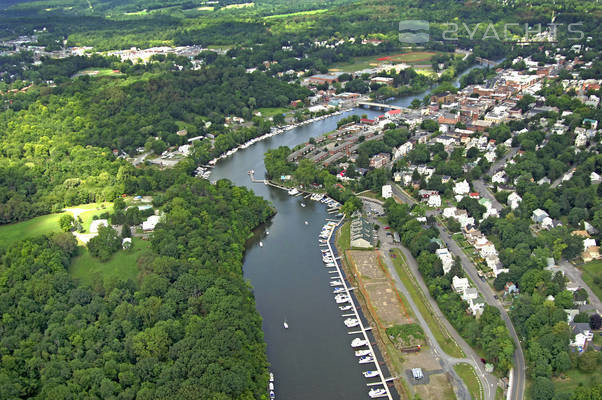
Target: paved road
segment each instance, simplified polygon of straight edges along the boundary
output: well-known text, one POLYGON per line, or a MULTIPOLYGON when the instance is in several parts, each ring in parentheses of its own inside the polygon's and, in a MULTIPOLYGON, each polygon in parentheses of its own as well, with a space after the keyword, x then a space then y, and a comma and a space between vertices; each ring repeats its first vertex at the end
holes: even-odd
POLYGON ((417 204, 417 201, 413 198, 404 190, 397 184, 393 182, 389 182, 389 183, 392 187, 392 191, 395 197, 399 198, 401 201, 407 204, 417 204))
POLYGON ((513 384, 510 400, 522 400, 524 395, 525 383, 525 360, 520 341, 508 314, 499 301, 494 298, 494 294, 492 289, 488 283, 482 281, 478 275, 476 267, 472 262, 457 244, 450 236, 445 229, 437 226, 441 238, 452 252, 460 258, 465 271, 475 284, 486 302, 486 303, 499 309, 501 316, 509 330, 515 344, 515 348, 513 366, 513 384))
POLYGON ((558 265, 559 267, 571 281, 575 283, 584 288, 587 292, 589 296, 589 301, 596 309, 598 313, 602 312, 602 303, 600 300, 587 284, 583 281, 582 276, 582 272, 573 265, 573 264, 566 260, 562 260, 558 265))
POLYGON ((492 202, 492 206, 499 212, 503 209, 503 204, 499 203, 490 190, 481 179, 473 181, 474 188, 478 191, 481 196, 487 198, 492 202))
POLYGON ((458 376, 453 368, 455 364, 463 362, 472 365, 475 369, 483 387, 485 400, 495 400, 497 378, 485 372, 484 365, 480 362, 480 358, 452 326, 440 310, 435 300, 431 297, 427 287, 418 270, 417 262, 407 248, 392 243, 391 239, 386 237, 384 230, 380 228, 379 237, 381 244, 381 253, 398 289, 403 293, 428 337, 434 352, 444 370, 449 373, 454 382, 454 386, 458 391, 458 399, 471 399, 464 383, 458 376), (429 327, 400 278, 389 256, 389 251, 392 248, 400 249, 404 255, 409 267, 430 304, 435 318, 440 322, 468 357, 460 358, 451 357, 443 351, 429 327))
POLYGON ((517 153, 519 149, 518 147, 514 148, 511 148, 509 152, 504 156, 493 163, 490 168, 487 174, 491 177, 492 176, 497 172, 505 165, 507 161, 514 157, 517 153))

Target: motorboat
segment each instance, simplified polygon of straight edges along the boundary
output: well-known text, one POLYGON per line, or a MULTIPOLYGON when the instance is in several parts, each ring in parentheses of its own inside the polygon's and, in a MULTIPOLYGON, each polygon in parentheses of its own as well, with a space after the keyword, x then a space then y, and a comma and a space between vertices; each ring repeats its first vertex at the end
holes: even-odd
POLYGON ((287 322, 286 323, 286 319, 283 323, 284 328, 287 329, 289 328, 289 326, 287 322))
POLYGON ((354 338, 356 339, 352 340, 351 345, 353 348, 361 347, 368 344, 368 341, 360 338, 354 338))
POLYGON ((260 241, 259 244, 260 247, 263 247, 263 242, 260 241))
POLYGON ((378 371, 365 371, 364 373, 363 371, 363 376, 366 378, 370 378, 378 376, 378 371))
POLYGON ((342 287, 338 287, 334 289, 333 288, 333 293, 335 293, 336 294, 345 292, 345 289, 342 287))
POLYGON ((305 225, 308 225, 309 224, 308 221, 304 221, 305 225))
POLYGON ((274 386, 273 382, 270 382, 269 385, 269 390, 273 391, 274 390, 274 386))
POLYGON ((338 286, 342 285, 342 281, 338 280, 332 280, 334 281, 330 281, 330 286, 338 286))
POLYGON ((360 358, 359 363, 361 364, 370 363, 374 361, 374 359, 371 355, 360 358))
POLYGON ((386 390, 382 388, 373 388, 369 391, 369 395, 371 398, 375 398, 383 396, 386 394, 386 390))
POLYGON ((274 382, 274 374, 270 372, 269 376, 269 380, 270 382, 274 382))
POLYGON ((344 306, 339 306, 339 310, 343 311, 347 311, 352 309, 353 307, 351 305, 348 305, 344 306))
POLYGON ((300 193, 299 192, 296 188, 291 188, 288 192, 289 195, 294 196, 300 193))
POLYGON ((300 203, 301 207, 306 207, 306 204, 304 203, 300 203))
POLYGON ((275 399, 275 395, 273 389, 271 392, 270 390, 269 396, 270 394, 270 399, 273 400, 275 399))
POLYGON ((336 267, 336 264, 333 262, 328 262, 330 263, 326 263, 325 266, 325 267, 330 268, 336 267))
POLYGON ((349 302, 350 298, 349 297, 345 295, 341 295, 340 297, 335 297, 335 300, 337 304, 341 304, 344 303, 349 302))
POLYGON ((269 231, 266 231, 266 235, 269 235, 269 231))
POLYGON ((355 352, 355 356, 361 357, 366 356, 371 354, 371 351, 369 350, 356 350, 355 352))
POLYGON ((357 319, 353 318, 348 318, 344 320, 344 324, 349 328, 354 327, 359 325, 359 321, 357 319))

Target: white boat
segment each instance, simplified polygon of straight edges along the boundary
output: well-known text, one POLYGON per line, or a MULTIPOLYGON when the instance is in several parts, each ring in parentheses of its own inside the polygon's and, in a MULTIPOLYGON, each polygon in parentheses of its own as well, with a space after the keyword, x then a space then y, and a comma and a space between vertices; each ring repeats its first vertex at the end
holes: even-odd
POLYGON ((263 247, 263 243, 261 240, 259 243, 260 248, 261 247, 263 247))
POLYGON ((338 287, 334 289, 333 292, 334 293, 336 294, 345 292, 345 289, 341 287, 338 287))
POLYGON ((361 347, 368 344, 368 341, 360 338, 354 338, 356 339, 352 340, 351 345, 353 348, 361 347))
POLYGON ((363 376, 366 378, 370 378, 378 376, 378 371, 365 371, 364 373, 363 371, 363 376))
POLYGON ((308 221, 304 221, 305 225, 308 225, 309 224, 308 221))
POLYGON ((286 323, 286 319, 283 323, 284 328, 287 329, 289 328, 289 326, 287 322, 286 323))
POLYGON ((274 391, 270 391, 269 396, 270 394, 270 399, 273 400, 275 399, 275 396, 274 391))
POLYGON ((266 235, 269 235, 269 231, 266 231, 266 235))
POLYGON ((355 356, 362 357, 362 356, 366 356, 371 354, 370 350, 356 350, 355 352, 355 356))
POLYGON ((270 372, 269 376, 269 380, 270 382, 274 382, 274 377, 273 373, 270 372))
POLYGON ((288 192, 289 195, 294 196, 300 193, 299 192, 296 188, 291 188, 288 192))
POLYGON ((351 305, 348 305, 344 306, 339 306, 339 309, 342 311, 347 311, 352 309, 353 307, 351 305))
POLYGON ((353 318, 348 318, 344 320, 344 324, 349 328, 354 327, 359 325, 359 321, 357 319, 353 318))
POLYGON ((342 297, 335 297, 335 300, 337 304, 340 304, 348 302, 350 300, 348 296, 344 295, 340 296, 342 297))
POLYGON ((370 363, 374 361, 374 358, 371 356, 367 356, 360 358, 359 363, 361 364, 370 363))
POLYGON ((342 281, 338 280, 333 280, 335 281, 330 281, 330 286, 338 286, 342 285, 342 281))
POLYGON ((306 207, 305 203, 300 203, 301 207, 306 207))
POLYGON ((325 267, 329 268, 336 267, 336 264, 333 262, 329 262, 331 263, 327 263, 326 262, 325 267))
POLYGON ((377 388, 373 388, 369 391, 369 395, 371 398, 375 398, 380 397, 385 395, 386 393, 385 389, 381 388, 375 389, 377 388))

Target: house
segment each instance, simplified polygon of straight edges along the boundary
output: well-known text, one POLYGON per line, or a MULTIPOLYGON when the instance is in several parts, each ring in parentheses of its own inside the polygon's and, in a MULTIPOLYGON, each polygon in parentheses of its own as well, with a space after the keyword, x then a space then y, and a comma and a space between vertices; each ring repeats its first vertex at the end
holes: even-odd
POLYGON ((543 210, 539 209, 537 209, 533 211, 532 216, 532 220, 537 223, 542 223, 543 221, 546 217, 549 217, 548 213, 543 210))
POLYGON ((394 78, 388 77, 382 77, 379 76, 371 78, 370 83, 373 84, 373 83, 378 84, 392 86, 394 82, 394 78))
POLYGON ((513 210, 517 208, 522 200, 522 199, 516 192, 512 192, 508 197, 507 199, 507 203, 511 208, 513 210))
POLYGON ((593 333, 590 328, 589 323, 577 323, 573 322, 568 324, 571 328, 572 332, 575 336, 574 340, 571 340, 569 345, 573 347, 577 347, 579 352, 584 351, 589 343, 593 340, 593 333))
POLYGON ((429 207, 437 208, 441 206, 441 204, 442 204, 440 195, 436 194, 437 195, 432 195, 428 197, 427 203, 429 207))
POLYGON ((390 185, 383 185, 381 190, 382 196, 383 198, 387 199, 392 197, 393 195, 392 190, 392 186, 390 185))
POLYGON ((146 221, 143 221, 142 226, 143 231, 153 231, 160 220, 160 216, 154 215, 152 215, 148 217, 146 221))
POLYGON ((465 195, 469 193, 470 191, 470 187, 467 181, 465 179, 461 182, 456 183, 453 189, 453 192, 458 195, 465 195))
POLYGON ((455 275, 452 279, 452 289, 458 293, 463 293, 465 289, 469 288, 470 286, 467 278, 459 278, 459 277, 455 275))
POLYGON ((478 297, 475 299, 471 299, 468 301, 469 307, 469 309, 472 315, 476 317, 479 316, 483 313, 485 304, 482 298, 478 297))
POLYGON ((445 274, 447 274, 451 269, 454 263, 453 257, 452 256, 447 248, 441 248, 443 249, 438 249, 436 250, 436 254, 439 258, 441 260, 444 273, 445 274))
POLYGON ((338 77, 333 75, 319 74, 310 77, 305 80, 309 84, 320 85, 325 83, 330 84, 331 84, 338 81, 338 77))
POLYGON ((474 300, 478 298, 479 294, 476 288, 470 287, 465 289, 461 297, 464 301, 474 300))
POLYGON ((351 221, 350 236, 350 246, 357 248, 370 248, 374 247, 375 242, 374 229, 373 225, 364 218, 358 215, 351 221))
POLYGON ((107 219, 96 219, 98 220, 93 220, 90 225, 90 230, 89 228, 90 233, 98 233, 98 229, 102 226, 109 226, 108 221, 107 219))
POLYGON ((554 226, 554 222, 551 217, 546 217, 542 220, 541 224, 541 228, 544 229, 549 230, 553 228, 554 226))
POLYGON ((370 164, 369 164, 371 168, 380 168, 385 166, 390 160, 390 155, 386 153, 381 153, 374 155, 370 160, 370 164))
POLYGON ((494 183, 501 184, 505 184, 506 182, 506 175, 504 171, 499 171, 493 175, 492 178, 492 182, 494 183))
POLYGON ((395 150, 393 159, 397 159, 400 158, 406 155, 412 150, 413 146, 412 142, 407 142, 401 145, 395 150))

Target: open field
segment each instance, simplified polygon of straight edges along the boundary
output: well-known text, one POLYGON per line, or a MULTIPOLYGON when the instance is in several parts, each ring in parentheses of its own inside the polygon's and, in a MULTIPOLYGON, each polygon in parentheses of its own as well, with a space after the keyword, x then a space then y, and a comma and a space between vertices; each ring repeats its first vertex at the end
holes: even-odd
POLYGON ((405 261, 402 253, 397 248, 395 251, 396 256, 393 261, 398 274, 404 285, 407 289, 423 317, 429 326, 441 348, 450 356, 459 358, 464 357, 464 353, 434 316, 426 298, 408 267, 405 265, 405 261))
POLYGON ((600 299, 602 299, 602 260, 598 260, 587 263, 580 267, 583 271, 582 278, 596 295, 600 299))
POLYGON ((262 116, 265 117, 272 117, 279 114, 283 114, 291 111, 290 109, 282 107, 275 107, 271 108, 259 108, 255 110, 261 112, 262 116))
POLYGON ((97 77, 110 76, 119 76, 124 75, 118 70, 114 70, 110 68, 87 68, 74 74, 73 77, 74 78, 85 75, 97 77))
POLYGON ((127 251, 120 250, 107 262, 103 263, 89 254, 88 249, 84 247, 80 248, 81 254, 74 258, 69 269, 70 274, 82 284, 91 284, 99 277, 105 282, 131 280, 136 281, 138 272, 137 261, 140 255, 141 255, 150 249, 150 242, 133 237, 133 246, 131 250, 127 251))
POLYGON ((477 376, 474 369, 470 364, 464 363, 461 363, 454 365, 454 369, 459 376, 466 385, 471 395, 474 400, 481 400, 483 399, 480 381, 477 376))
POLYGON ((555 388, 556 394, 563 393, 573 393, 576 388, 580 386, 590 387, 599 383, 599 379, 602 373, 602 366, 598 366, 597 370, 588 374, 582 372, 575 368, 565 372, 566 378, 554 378, 553 381, 555 388))
POLYGON ((60 217, 64 213, 56 213, 54 214, 44 215, 26 221, 0 226, 0 246, 4 247, 16 241, 42 235, 60 231, 59 226, 59 221, 60 217))
POLYGON ((378 56, 372 56, 356 57, 349 61, 333 65, 330 70, 333 71, 348 72, 352 72, 369 68, 385 63, 397 64, 404 63, 411 65, 416 65, 429 64, 431 59, 435 55, 440 53, 437 52, 412 52, 408 53, 385 54, 378 56))
POLYGON ((314 9, 316 10, 311 10, 295 12, 284 14, 278 14, 267 16, 265 18, 266 20, 273 19, 288 18, 296 16, 300 16, 311 15, 320 14, 325 12, 329 10, 327 9, 314 9))

